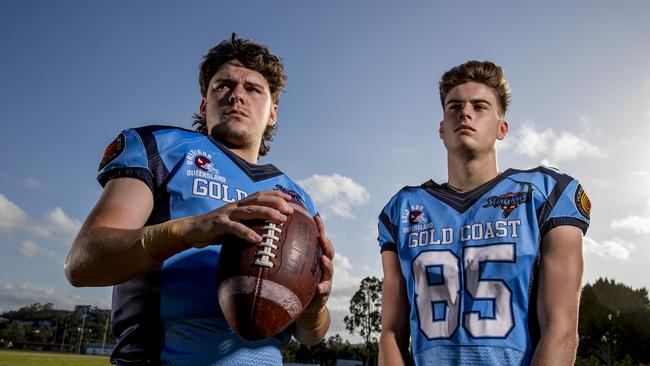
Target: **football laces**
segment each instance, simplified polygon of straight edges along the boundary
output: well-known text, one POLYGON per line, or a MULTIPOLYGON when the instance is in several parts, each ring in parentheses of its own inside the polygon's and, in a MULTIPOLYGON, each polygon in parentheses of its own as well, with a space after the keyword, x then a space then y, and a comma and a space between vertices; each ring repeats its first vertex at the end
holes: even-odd
POLYGON ((270 258, 275 258, 276 256, 274 252, 278 248, 275 242, 279 241, 279 236, 282 232, 281 228, 282 224, 277 224, 273 222, 267 221, 267 224, 262 229, 266 232, 262 235, 263 240, 258 245, 261 249, 255 254, 259 257, 253 262, 257 265, 272 268, 274 265, 270 258))

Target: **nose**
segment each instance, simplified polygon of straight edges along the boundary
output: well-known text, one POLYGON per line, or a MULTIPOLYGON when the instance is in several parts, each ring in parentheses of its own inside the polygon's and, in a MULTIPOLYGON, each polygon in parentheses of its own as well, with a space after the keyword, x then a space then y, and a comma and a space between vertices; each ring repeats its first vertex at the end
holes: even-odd
POLYGON ((468 119, 472 119, 472 107, 471 103, 467 102, 466 104, 465 102, 460 110, 459 118, 462 120, 468 119))
POLYGON ((244 99, 245 91, 242 85, 238 84, 231 90, 231 92, 228 98, 228 101, 233 104, 237 102, 243 103, 244 99))

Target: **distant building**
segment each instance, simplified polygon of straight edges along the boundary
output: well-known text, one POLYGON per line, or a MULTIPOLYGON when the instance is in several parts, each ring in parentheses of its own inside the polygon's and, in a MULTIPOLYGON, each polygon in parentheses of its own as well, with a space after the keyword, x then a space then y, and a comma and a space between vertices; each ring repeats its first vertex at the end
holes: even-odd
POLYGON ((109 355, 112 353, 113 349, 116 346, 113 344, 106 344, 102 345, 102 343, 89 343, 86 347, 86 354, 97 355, 109 355))
POLYGON ((337 359, 336 364, 336 366, 363 366, 363 362, 360 360, 351 360, 341 359, 337 359))

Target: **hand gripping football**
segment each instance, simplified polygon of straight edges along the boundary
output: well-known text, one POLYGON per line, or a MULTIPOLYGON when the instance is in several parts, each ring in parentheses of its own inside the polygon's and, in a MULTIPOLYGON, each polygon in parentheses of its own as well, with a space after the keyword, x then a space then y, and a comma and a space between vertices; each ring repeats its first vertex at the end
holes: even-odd
POLYGON ((318 241, 319 232, 316 223, 305 209, 295 202, 290 201, 294 211, 283 225, 268 221, 253 221, 245 223, 263 237, 262 242, 256 245, 240 240, 226 240, 222 246, 217 272, 218 300, 225 318, 236 333, 247 340, 258 340, 270 337, 282 331, 291 324, 300 316, 311 300, 321 277, 320 259, 321 251, 318 241))

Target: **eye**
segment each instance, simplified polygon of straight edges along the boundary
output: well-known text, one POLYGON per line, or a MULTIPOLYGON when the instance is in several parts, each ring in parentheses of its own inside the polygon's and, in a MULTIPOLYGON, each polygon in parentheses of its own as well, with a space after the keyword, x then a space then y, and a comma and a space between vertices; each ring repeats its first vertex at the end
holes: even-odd
POLYGON ((246 89, 249 92, 257 93, 261 93, 262 91, 259 87, 253 86, 247 86, 246 89))
POLYGON ((219 91, 227 90, 228 89, 228 85, 225 83, 218 83, 214 85, 214 90, 219 91))
POLYGON ((473 107, 477 110, 486 110, 488 109, 487 105, 482 104, 478 104, 473 107))

